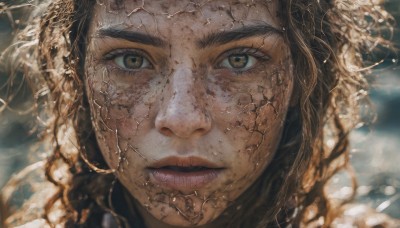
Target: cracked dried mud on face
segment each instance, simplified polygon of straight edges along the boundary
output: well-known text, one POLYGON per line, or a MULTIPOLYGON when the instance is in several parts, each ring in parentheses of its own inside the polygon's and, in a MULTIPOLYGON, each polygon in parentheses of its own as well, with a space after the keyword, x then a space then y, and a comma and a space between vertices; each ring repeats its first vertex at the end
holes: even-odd
POLYGON ((280 22, 274 13, 277 9, 277 2, 253 1, 176 1, 160 2, 115 0, 105 1, 96 5, 89 32, 90 36, 85 63, 86 75, 86 90, 91 109, 93 125, 100 150, 109 166, 116 171, 116 175, 129 194, 148 224, 189 226, 209 224, 217 218, 259 177, 274 155, 278 145, 291 94, 293 77, 289 48, 280 33, 280 22), (211 182, 199 187, 188 177, 183 188, 170 186, 158 181, 150 169, 155 163, 165 158, 202 158, 222 170, 211 182), (270 25, 275 32, 259 32, 259 25, 270 25), (231 67, 233 63, 240 67, 231 67))

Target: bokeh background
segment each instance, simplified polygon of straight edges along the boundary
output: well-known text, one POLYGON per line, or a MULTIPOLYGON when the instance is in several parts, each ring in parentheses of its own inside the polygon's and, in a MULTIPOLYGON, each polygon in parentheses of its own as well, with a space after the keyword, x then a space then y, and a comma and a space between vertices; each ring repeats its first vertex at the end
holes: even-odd
MULTIPOLYGON (((398 59, 399 52, 385 55, 386 60, 375 70, 370 78, 373 88, 371 92, 371 97, 377 111, 378 117, 375 123, 367 127, 362 127, 351 134, 352 146, 351 162, 358 178, 357 201, 368 205, 393 217, 400 218, 400 65, 398 59)), ((21 92, 11 105, 12 110, 7 109, 0 113, 0 187, 4 185, 9 177, 28 164, 31 159, 29 149, 36 140, 33 115, 23 111, 31 107, 32 95, 28 93, 26 89, 21 88, 21 92)), ((27 14, 16 8, 12 14, 4 12, 0 14, 0 52, 4 50, 11 42, 13 31, 21 25, 20 17, 27 14)), ((338 186, 336 190, 343 195, 349 194, 350 189, 347 184, 345 175, 338 175, 333 182, 333 187, 338 186)), ((385 6, 400 24, 400 0, 387 0, 385 6)), ((400 48, 400 28, 398 24, 394 32, 393 40, 400 48)), ((19 3, 18 0, 0 1, 0 11, 6 5, 19 3)), ((4 86, 7 81, 7 76, 0 71, 0 86, 4 86)), ((1 98, 7 90, 1 89, 1 98)), ((0 101, 0 110, 4 108, 0 101)))

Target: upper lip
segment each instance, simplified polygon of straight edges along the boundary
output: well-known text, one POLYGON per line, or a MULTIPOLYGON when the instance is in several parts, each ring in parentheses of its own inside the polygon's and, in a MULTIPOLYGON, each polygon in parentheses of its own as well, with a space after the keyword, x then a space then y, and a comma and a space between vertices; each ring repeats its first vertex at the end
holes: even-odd
POLYGON ((148 168, 156 169, 165 167, 169 166, 184 167, 202 167, 212 169, 219 169, 224 168, 212 162, 200 157, 179 157, 174 156, 170 157, 167 157, 160 160, 151 164, 148 168))

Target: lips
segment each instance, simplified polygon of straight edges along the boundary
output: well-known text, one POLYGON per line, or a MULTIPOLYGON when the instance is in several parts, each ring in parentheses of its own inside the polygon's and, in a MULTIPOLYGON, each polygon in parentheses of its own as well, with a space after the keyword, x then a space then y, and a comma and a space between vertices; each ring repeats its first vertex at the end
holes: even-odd
POLYGON ((201 158, 195 157, 169 157, 154 163, 147 168, 156 183, 162 186, 174 189, 183 191, 188 190, 194 190, 199 189, 203 187, 218 177, 220 173, 224 170, 224 167, 219 166, 216 164, 201 158))

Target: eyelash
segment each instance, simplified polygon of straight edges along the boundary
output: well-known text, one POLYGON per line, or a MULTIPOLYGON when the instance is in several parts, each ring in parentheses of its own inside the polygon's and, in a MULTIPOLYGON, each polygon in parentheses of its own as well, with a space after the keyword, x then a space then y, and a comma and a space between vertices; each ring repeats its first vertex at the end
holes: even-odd
MULTIPOLYGON (((270 57, 258 49, 257 48, 241 47, 242 48, 237 48, 229 50, 224 53, 218 57, 219 61, 215 67, 217 69, 228 69, 237 75, 240 75, 244 73, 250 73, 258 66, 254 66, 247 69, 241 69, 227 68, 220 65, 228 58, 233 55, 248 55, 256 59, 258 61, 254 64, 257 65, 258 62, 264 63, 270 60, 270 57)), ((139 49, 117 49, 106 54, 103 58, 104 61, 113 61, 118 57, 122 57, 130 54, 135 55, 142 56, 149 64, 149 68, 129 69, 124 69, 119 66, 115 66, 117 63, 113 63, 113 67, 123 73, 133 73, 145 69, 154 69, 153 64, 151 60, 145 52, 139 49)))

